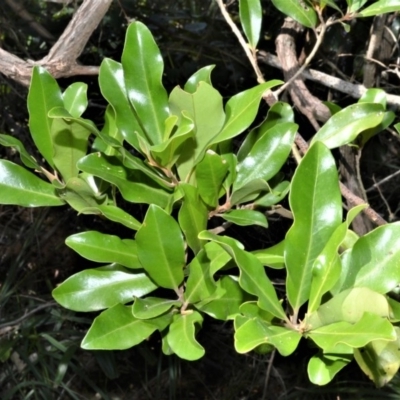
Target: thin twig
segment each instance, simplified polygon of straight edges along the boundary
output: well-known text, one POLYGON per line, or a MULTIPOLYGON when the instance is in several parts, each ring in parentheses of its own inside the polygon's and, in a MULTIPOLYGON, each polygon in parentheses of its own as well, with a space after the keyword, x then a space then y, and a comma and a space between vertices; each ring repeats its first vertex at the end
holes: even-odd
POLYGON ((249 45, 244 38, 240 31, 236 25, 233 21, 226 9, 226 5, 223 2, 223 0, 216 0, 219 7, 222 15, 228 24, 231 28, 245 52, 256 74, 258 83, 264 83, 265 81, 262 73, 258 66, 256 57, 254 55, 251 51, 249 45))
POLYGON ((377 182, 376 183, 374 179, 374 183, 375 182, 372 186, 367 189, 366 190, 367 193, 376 189, 381 185, 384 183, 385 183, 390 180, 396 176, 400 174, 400 168, 399 170, 377 182))
POLYGON ((263 400, 267 398, 268 387, 272 369, 273 365, 273 362, 275 357, 276 349, 274 349, 271 353, 268 363, 268 366, 266 372, 266 376, 264 384, 262 399, 263 400))

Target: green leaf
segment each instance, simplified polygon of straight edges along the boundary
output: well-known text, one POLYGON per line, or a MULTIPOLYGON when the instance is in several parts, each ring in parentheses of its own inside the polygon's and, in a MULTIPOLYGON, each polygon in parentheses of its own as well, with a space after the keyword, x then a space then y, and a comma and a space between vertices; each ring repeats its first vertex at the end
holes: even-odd
POLYGON ((136 241, 129 239, 121 239, 117 236, 102 233, 95 231, 88 231, 69 236, 66 240, 67 245, 83 257, 93 261, 107 263, 117 263, 129 268, 137 269, 142 267, 138 259, 136 241))
POLYGON ((203 159, 196 167, 196 176, 197 186, 201 197, 205 203, 213 209, 217 208, 223 181, 228 171, 229 165, 222 157, 211 150, 208 149, 203 159))
POLYGON ((138 203, 156 204, 162 207, 166 207, 171 193, 166 192, 163 188, 146 176, 141 170, 126 169, 116 157, 108 157, 100 153, 93 153, 81 159, 78 163, 78 168, 90 174, 97 176, 106 181, 118 187, 124 199, 131 202, 138 203))
POLYGON ((210 261, 210 275, 212 278, 216 272, 225 267, 232 258, 220 245, 214 242, 209 242, 203 247, 206 252, 207 256, 210 261))
POLYGON ((185 296, 185 303, 192 304, 209 298, 216 290, 216 284, 212 277, 210 270, 211 264, 210 260, 204 250, 200 250, 200 252, 196 255, 188 266, 189 274, 186 284, 184 296, 185 296))
POLYGON ((122 59, 122 63, 127 93, 147 136, 151 144, 158 144, 163 141, 164 123, 169 114, 167 93, 162 84, 162 78, 164 66, 163 59, 151 33, 147 27, 141 22, 135 22, 130 24, 127 30, 122 59))
POLYGON ((267 192, 271 189, 268 184, 265 180, 261 179, 257 179, 250 182, 241 187, 233 192, 230 201, 231 206, 244 203, 251 201, 255 199, 263 192, 267 192))
POLYGON ((386 297, 367 288, 350 288, 338 294, 319 307, 317 311, 307 316, 306 321, 312 330, 313 329, 339 322, 355 323, 359 321, 365 312, 373 313, 381 317, 389 318, 391 311, 386 297))
POLYGON ((381 104, 367 103, 358 103, 345 108, 331 117, 312 139, 311 144, 319 141, 323 143, 329 148, 335 148, 352 142, 361 132, 379 125, 382 121, 384 116, 384 109, 381 104))
POLYGON ((304 1, 300 0, 272 0, 272 2, 277 9, 286 15, 292 18, 296 21, 308 28, 314 28, 317 26, 318 20, 317 14, 313 8, 309 4, 304 1))
POLYGON ((264 195, 257 199, 254 203, 257 206, 266 207, 270 207, 278 203, 286 197, 289 192, 290 188, 290 181, 284 181, 279 183, 275 186, 270 188, 270 192, 264 195))
POLYGON ((52 295, 57 302, 64 307, 76 311, 95 311, 111 307, 119 303, 125 303, 133 301, 134 297, 141 297, 155 290, 157 287, 149 277, 144 272, 133 272, 116 264, 108 266, 85 270, 77 273, 70 277, 52 291, 52 295))
POLYGON ((260 36, 262 21, 262 9, 261 5, 260 0, 240 0, 239 5, 239 11, 241 24, 249 43, 250 47, 255 50, 257 46, 260 36))
POLYGON ((51 135, 54 147, 53 152, 53 161, 55 166, 65 181, 71 178, 78 176, 79 170, 77 167, 77 162, 87 154, 88 140, 91 131, 85 127, 73 121, 69 121, 59 118, 54 118, 52 125, 51 135))
POLYGON ((91 187, 85 180, 80 177, 70 178, 67 182, 66 186, 58 192, 61 199, 68 203, 70 207, 71 207, 80 213, 84 213, 85 210, 104 204, 107 200, 106 196, 102 196, 100 197, 93 191, 91 187))
POLYGON ((270 344, 277 348, 280 354, 284 356, 288 356, 296 350, 302 335, 299 332, 282 327, 272 325, 258 318, 253 318, 242 324, 235 333, 235 348, 237 352, 242 354, 250 351, 262 344, 270 344))
POLYGON ((359 16, 366 17, 374 16, 389 13, 400 11, 400 5, 398 1, 396 0, 379 0, 370 5, 370 6, 365 8, 365 9, 358 13, 359 16))
POLYGON ((387 293, 400 284, 400 223, 396 222, 388 225, 380 226, 358 240, 355 244, 353 248, 343 253, 342 260, 343 270, 341 276, 340 291, 352 287, 367 287, 379 293, 387 293))
POLYGON ((251 149, 258 140, 270 129, 274 127, 278 124, 288 122, 294 122, 294 114, 292 108, 289 104, 281 102, 277 102, 269 108, 267 116, 265 120, 262 124, 251 131, 245 138, 237 154, 238 160, 240 163, 247 156, 251 149))
POLYGON ((212 86, 211 79, 211 73, 212 71, 215 67, 215 65, 209 65, 211 66, 206 66, 202 68, 193 74, 188 80, 184 87, 185 91, 191 94, 194 94, 197 90, 200 82, 205 82, 209 85, 212 86))
POLYGON ((278 124, 267 131, 259 138, 243 161, 238 164, 236 180, 234 183, 234 191, 257 179, 269 180, 276 174, 285 162, 289 155, 292 147, 297 130, 298 125, 289 122, 278 124))
POLYGON ((368 0, 347 0, 347 2, 349 6, 349 12, 352 13, 353 13, 359 10, 368 0))
POLYGON ((53 206, 57 206, 65 204, 63 200, 59 196, 54 186, 42 180, 38 177, 24 168, 7 160, 0 160, 0 204, 16 205, 26 207, 53 206))
POLYGON ((245 226, 256 225, 261 226, 268 229, 268 222, 266 216, 261 212, 253 210, 245 209, 237 209, 221 214, 222 218, 235 224, 241 226, 245 226))
POLYGON ((149 319, 157 317, 169 311, 173 307, 177 307, 181 306, 181 302, 179 301, 172 300, 155 297, 147 297, 144 299, 136 298, 132 307, 132 312, 134 317, 140 319, 149 319))
MULTIPOLYGON (((379 388, 387 384, 398 372, 400 365, 400 359, 399 340, 390 342, 377 340, 367 344, 363 349, 354 349, 354 357, 361 369, 375 384, 379 388)), ((399 334, 399 328, 395 328, 398 336, 399 334)))
MULTIPOLYGON (((213 318, 226 321, 227 320, 233 319, 236 314, 239 313, 239 307, 246 299, 246 294, 239 285, 236 278, 229 276, 223 276, 217 283, 218 289, 222 294, 216 298, 211 300, 206 298, 203 304, 196 304, 196 308, 205 313, 213 317, 213 318)), ((216 292, 215 291, 208 296, 210 296, 216 292)))
POLYGON ((102 95, 111 105, 114 110, 116 118, 116 124, 124 139, 138 151, 140 151, 138 136, 142 137, 146 136, 138 120, 137 115, 131 105, 128 96, 124 78, 124 72, 121 64, 115 61, 105 58, 100 66, 99 77, 99 83, 102 95))
POLYGON ((184 279, 183 268, 185 264, 185 253, 183 236, 178 224, 173 217, 169 215, 159 207, 152 204, 149 207, 142 225, 136 235, 137 248, 139 260, 152 279, 161 287, 178 290, 179 286, 184 279))
POLYGON ((98 205, 93 207, 83 208, 80 213, 87 214, 95 214, 102 215, 106 218, 110 220, 121 224, 131 229, 136 230, 140 228, 141 224, 138 220, 117 206, 104 204, 105 205, 98 205))
MULTIPOLYGON (((119 142, 122 147, 124 138, 121 133, 116 124, 116 117, 115 112, 112 106, 108 105, 106 108, 106 111, 104 115, 104 119, 105 121, 102 129, 100 133, 102 137, 107 136, 111 137, 119 142)), ((107 145, 99 135, 95 140, 92 146, 92 152, 98 151, 102 152, 106 155, 110 156, 114 156, 118 155, 118 150, 115 148, 107 145)))
POLYGON ((201 325, 203 320, 202 315, 194 310, 192 313, 174 316, 173 321, 170 326, 168 335, 167 336, 167 340, 169 345, 175 354, 177 354, 180 358, 191 361, 199 359, 205 354, 205 350, 197 341, 195 337, 196 329, 196 325, 201 325))
POLYGON ((256 295, 259 299, 258 303, 261 308, 266 310, 281 319, 286 319, 286 315, 278 298, 275 289, 265 273, 263 265, 260 262, 253 254, 245 251, 239 246, 237 241, 229 237, 222 237, 206 231, 200 233, 199 238, 206 240, 211 240, 219 244, 234 259, 240 270, 240 275, 239 282, 241 287, 250 294, 256 295))
POLYGON ((324 385, 330 382, 338 372, 351 362, 353 358, 353 354, 325 354, 320 351, 320 352, 312 357, 309 361, 307 369, 308 375, 310 380, 313 384, 320 385, 324 385))
POLYGON ((155 161, 160 165, 169 169, 176 163, 178 159, 182 154, 182 147, 189 139, 193 138, 194 134, 194 124, 193 120, 189 117, 185 115, 185 112, 182 112, 182 117, 176 132, 170 138, 163 142, 150 148, 150 152, 155 161))
POLYGON ((12 136, 4 134, 0 134, 0 145, 8 147, 12 147, 16 149, 16 151, 20 154, 20 158, 23 164, 28 168, 40 170, 40 166, 33 157, 28 153, 23 144, 20 140, 12 136))
POLYGON ((127 349, 138 344, 149 337, 157 329, 161 331, 169 324, 170 316, 163 316, 150 320, 141 320, 133 317, 130 306, 124 306, 120 304, 116 304, 115 306, 101 313, 94 321, 91 327, 84 338, 81 344, 82 348, 88 350, 122 350, 127 349))
POLYGON ((179 223, 188 244, 196 255, 204 246, 204 242, 198 238, 198 234, 202 231, 206 229, 208 220, 208 210, 200 198, 196 188, 188 184, 181 183, 179 187, 183 195, 183 203, 179 211, 178 218, 179 223))
POLYGON ((235 137, 247 129, 254 120, 258 111, 260 101, 264 92, 284 82, 277 80, 272 80, 242 92, 232 97, 227 103, 225 107, 226 113, 226 119, 221 131, 218 134, 212 141, 211 144, 216 144, 235 137))
POLYGON ((293 308, 297 310, 309 299, 314 262, 324 248, 327 242, 342 220, 342 204, 335 161, 330 151, 321 143, 317 141, 308 151, 295 172, 292 182, 289 200, 294 219, 293 224, 286 236, 285 243, 285 261, 287 269, 287 293, 288 299, 293 308))
POLYGON ((65 109, 74 117, 77 118, 81 116, 86 109, 88 105, 87 92, 87 84, 80 82, 75 82, 68 87, 62 95, 65 109))
POLYGON ((173 90, 170 95, 169 103, 172 114, 180 116, 183 111, 193 120, 196 128, 196 132, 193 142, 189 141, 181 150, 182 154, 182 158, 178 161, 178 170, 181 181, 186 180, 192 169, 196 164, 202 160, 211 140, 218 134, 224 124, 225 116, 223 109, 222 98, 218 91, 209 84, 205 82, 199 82, 197 89, 194 93, 188 93, 178 87, 173 90))
POLYGON ((360 348, 375 340, 395 341, 397 337, 394 328, 389 321, 373 313, 365 312, 362 317, 357 323, 353 324, 346 322, 340 322, 320 327, 308 333, 308 337, 312 339, 319 347, 328 352, 340 343, 355 348, 360 348))
POLYGON ((353 220, 361 211, 367 207, 366 203, 351 209, 347 215, 346 221, 339 225, 327 242, 324 248, 313 263, 312 270, 312 281, 308 306, 308 313, 315 311, 321 303, 322 296, 332 288, 338 280, 341 272, 341 263, 338 254, 339 248, 345 238, 347 232, 350 225, 353 220))
POLYGON ((29 122, 29 126, 32 138, 37 148, 51 167, 55 168, 53 161, 53 144, 51 132, 52 130, 51 126, 53 121, 48 116, 48 112, 55 107, 63 107, 63 101, 61 92, 56 81, 43 67, 35 66, 32 72, 32 77, 28 97, 29 122))
POLYGON ((383 89, 373 88, 368 88, 364 94, 362 95, 358 101, 358 103, 376 103, 381 104, 384 109, 386 109, 387 102, 387 98, 386 93, 383 89))
POLYGON ((284 268, 284 252, 285 244, 283 240, 277 244, 273 246, 268 248, 255 251, 252 252, 263 265, 271 267, 271 268, 280 269, 284 268))

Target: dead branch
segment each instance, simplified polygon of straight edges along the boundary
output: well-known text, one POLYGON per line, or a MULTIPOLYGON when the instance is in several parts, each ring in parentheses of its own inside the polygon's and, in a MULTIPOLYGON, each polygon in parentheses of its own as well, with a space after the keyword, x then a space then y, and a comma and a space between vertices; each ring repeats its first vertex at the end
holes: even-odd
POLYGON ((44 67, 56 78, 78 75, 94 75, 98 74, 98 66, 83 66, 78 64, 77 60, 87 43, 92 33, 97 27, 111 5, 112 0, 84 0, 61 36, 50 50, 48 55, 41 60, 35 61, 28 60, 26 61, 0 48, 0 72, 6 76, 26 86, 29 85, 32 69, 34 65, 40 65, 44 67))

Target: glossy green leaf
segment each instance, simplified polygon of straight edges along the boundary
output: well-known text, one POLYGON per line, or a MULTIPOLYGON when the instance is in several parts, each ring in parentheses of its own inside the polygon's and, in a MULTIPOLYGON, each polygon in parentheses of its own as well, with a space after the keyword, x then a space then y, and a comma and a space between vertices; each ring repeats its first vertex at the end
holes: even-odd
POLYGON ((310 359, 308 365, 307 370, 310 381, 314 384, 319 385, 325 385, 332 381, 336 374, 348 364, 350 363, 353 358, 353 354, 326 354, 319 352, 310 359))
POLYGON ((221 217, 226 220, 240 226, 245 226, 256 225, 261 226, 268 229, 268 222, 266 216, 261 212, 253 210, 245 209, 237 209, 221 214, 221 217))
POLYGON ((191 313, 174 316, 173 321, 170 326, 168 335, 167 336, 167 341, 173 352, 183 359, 192 361, 201 358, 205 353, 204 349, 197 341, 195 337, 196 331, 196 325, 201 325, 203 320, 201 314, 195 311, 191 313))
POLYGON ((145 135, 139 122, 136 114, 129 101, 124 78, 124 72, 121 64, 110 59, 105 58, 100 66, 99 77, 99 83, 102 95, 111 105, 115 111, 116 119, 116 124, 124 139, 137 150, 140 151, 138 140, 138 135, 145 138, 145 135))
MULTIPOLYGON (((205 313, 213 317, 213 318, 226 321, 234 318, 234 317, 239 311, 239 307, 246 299, 246 294, 240 286, 235 278, 228 276, 224 276, 217 282, 218 290, 221 290, 222 295, 208 302, 206 297, 204 300, 202 305, 196 304, 196 308, 205 313)), ((214 288, 214 292, 209 295, 210 296, 216 292, 214 288)))
POLYGON ((358 14, 363 17, 368 17, 389 13, 400 11, 400 5, 398 1, 399 0, 378 0, 380 1, 376 1, 372 4, 364 9, 360 12, 358 14))
POLYGON ((259 298, 258 305, 281 319, 286 319, 286 315, 278 298, 275 289, 265 273, 264 268, 260 261, 252 254, 244 250, 238 245, 237 241, 229 237, 222 237, 206 231, 199 234, 200 239, 211 240, 217 243, 227 251, 237 264, 240 270, 240 275, 239 282, 242 288, 249 293, 255 295, 259 298))
POLYGON ((260 0, 239 0, 239 12, 241 24, 249 43, 250 47, 255 50, 257 46, 260 36, 262 21, 262 9, 260 0))
POLYGON ((274 316, 270 313, 269 312, 258 307, 257 302, 253 301, 249 301, 247 302, 246 302, 241 305, 239 310, 241 314, 249 319, 254 318, 260 318, 262 321, 271 323, 274 318, 274 316))
POLYGON ((95 231, 87 231, 69 236, 66 240, 67 245, 83 257, 93 261, 105 263, 117 263, 129 268, 142 268, 137 256, 137 250, 136 241, 129 239, 121 239, 117 236, 113 235, 105 234, 95 231))
POLYGON ((136 345, 147 339, 155 330, 163 330, 168 324, 170 320, 170 316, 163 316, 150 320, 142 320, 134 318, 131 311, 131 307, 125 306, 121 304, 116 304, 115 306, 103 312, 95 318, 93 323, 83 340, 81 344, 82 348, 88 350, 124 350, 136 345))
POLYGON ((87 84, 80 82, 75 82, 68 87, 62 95, 65 109, 69 112, 72 116, 77 118, 81 116, 86 109, 88 105, 87 92, 87 84))
POLYGON ((145 174, 138 170, 126 169, 115 157, 108 157, 99 153, 93 153, 83 158, 78 162, 78 166, 81 170, 99 177, 104 180, 113 184, 118 187, 125 200, 137 203, 157 204, 163 208, 167 205, 170 194, 156 183, 148 178, 145 174))
POLYGON ((322 296, 332 288, 338 280, 341 272, 341 262, 338 254, 339 248, 345 238, 347 232, 350 225, 353 220, 361 211, 367 207, 367 204, 362 204, 351 209, 347 214, 346 221, 339 225, 327 242, 324 248, 313 263, 312 270, 312 281, 308 306, 308 313, 311 313, 317 309, 321 303, 322 296))
POLYGON ((269 189, 271 191, 262 196, 257 199, 254 203, 256 206, 269 207, 275 205, 285 198, 289 192, 290 188, 290 181, 284 181, 269 189))
POLYGON ((301 338, 301 334, 299 332, 278 326, 275 326, 263 321, 259 318, 253 318, 244 323, 235 333, 235 348, 237 352, 242 354, 250 351, 262 344, 270 344, 277 348, 278 352, 283 356, 287 356, 293 353, 296 349, 301 338))
POLYGON ((396 222, 388 225, 380 226, 358 240, 355 244, 353 248, 343 253, 342 258, 343 271, 340 286, 340 291, 352 287, 367 287, 379 293, 385 294, 400 284, 400 223, 396 222))
POLYGON ((263 265, 271 267, 271 268, 280 269, 284 268, 284 252, 285 244, 283 240, 277 244, 271 247, 265 249, 257 250, 252 252, 263 265))
POLYGON ((368 140, 377 134, 383 131, 390 126, 395 119, 396 117, 395 113, 391 111, 388 111, 383 113, 383 117, 381 123, 372 128, 366 130, 362 132, 361 133, 357 141, 359 146, 362 147, 366 144, 368 140))
POLYGON ((197 163, 201 161, 210 142, 218 133, 224 124, 225 114, 223 110, 222 97, 216 89, 206 82, 199 82, 197 89, 194 93, 189 93, 177 87, 171 92, 169 102, 171 113, 175 115, 180 115, 184 110, 191 118, 195 124, 196 130, 195 137, 192 143, 188 142, 182 149, 182 158, 178 163, 178 170, 181 180, 186 180, 192 169, 197 163))
POLYGON ((20 140, 10 135, 0 134, 0 145, 8 147, 12 147, 16 149, 20 156, 22 163, 28 168, 40 170, 40 166, 32 156, 28 153, 23 144, 20 140))
POLYGON ((237 169, 237 176, 234 185, 234 191, 255 180, 260 179, 269 180, 278 172, 289 156, 294 140, 297 131, 298 125, 289 122, 278 124, 266 132, 259 138, 243 161, 238 164, 237 169))
POLYGON ((231 206, 248 202, 253 200, 260 196, 260 194, 264 192, 269 192, 270 188, 268 184, 265 180, 261 179, 257 179, 249 182, 238 189, 233 191, 230 201, 231 206))
POLYGON ((188 266, 189 274, 186 284, 184 296, 186 303, 191 304, 207 299, 216 291, 216 284, 212 277, 212 275, 210 271, 211 263, 205 250, 201 250, 193 259, 188 266))
POLYGON ((294 122, 294 113, 291 106, 289 104, 281 102, 277 102, 271 106, 269 110, 266 118, 260 126, 255 128, 248 134, 246 136, 237 154, 238 160, 240 163, 246 157, 254 145, 268 130, 272 128, 278 124, 288 122, 294 122))
POLYGON ((134 297, 141 297, 155 290, 157 287, 149 277, 144 272, 133 272, 119 265, 114 264, 108 266, 85 270, 77 273, 70 277, 51 292, 55 300, 64 307, 76 311, 95 311, 111 307, 119 303, 125 303, 133 301, 134 297))
POLYGON ((287 297, 295 311, 309 299, 314 262, 324 248, 329 239, 342 220, 342 204, 335 161, 330 151, 321 143, 317 141, 308 151, 295 172, 292 182, 289 200, 294 219, 293 224, 286 236, 285 243, 285 261, 287 269, 287 297))
MULTIPOLYGON (((113 106, 109 105, 106 107, 106 111, 104 115, 104 123, 103 127, 101 131, 101 137, 109 136, 118 141, 122 146, 124 138, 121 133, 117 126, 116 121, 116 116, 113 106)), ((118 151, 116 148, 109 146, 98 136, 93 143, 91 148, 92 152, 98 151, 103 153, 109 156, 114 156, 118 155, 118 151)))
POLYGON ((349 6, 349 10, 352 14, 353 13, 359 10, 368 0, 347 0, 347 2, 349 6))
POLYGON ((179 301, 172 300, 155 297, 147 297, 143 299, 136 298, 132 307, 132 313, 135 318, 142 319, 149 319, 157 317, 169 311, 173 307, 177 307, 181 306, 181 302, 179 301))
POLYGON ((210 65, 202 68, 195 72, 188 80, 184 87, 185 91, 191 94, 194 94, 197 90, 200 82, 206 82, 207 84, 212 86, 211 79, 211 73, 212 71, 215 67, 215 65, 210 65))
POLYGON ((207 256, 210 261, 210 276, 213 276, 216 272, 225 267, 232 258, 221 246, 214 242, 209 242, 205 244, 204 249, 206 252, 207 256))
MULTIPOLYGON (((362 370, 375 384, 379 388, 387 384, 398 372, 400 365, 400 359, 399 340, 393 341, 392 342, 376 340, 369 343, 362 349, 355 349, 354 354, 355 359, 362 370)), ((399 333, 399 328, 395 328, 398 335, 399 333)))
POLYGON ((382 105, 384 109, 386 109, 387 99, 386 93, 383 89, 375 88, 370 88, 366 90, 366 91, 360 98, 357 103, 377 103, 382 105))
POLYGON ((247 129, 254 120, 258 111, 260 101, 264 92, 284 82, 277 80, 272 80, 242 92, 232 97, 227 103, 225 107, 226 113, 226 119, 221 131, 214 138, 211 143, 216 144, 235 137, 247 129))
POLYGON ((272 2, 276 8, 284 14, 292 18, 296 21, 308 28, 316 28, 318 21, 317 13, 309 4, 304 1, 298 0, 272 0, 272 2))
POLYGON ((44 181, 29 171, 22 167, 7 160, 0 160, 0 204, 18 205, 24 207, 57 206, 65 204, 63 200, 59 196, 54 186, 49 183, 44 181))
POLYGON ((68 203, 70 207, 71 207, 80 213, 84 213, 85 210, 104 204, 107 200, 106 196, 99 197, 93 191, 89 184, 83 179, 79 177, 70 178, 67 183, 63 189, 59 191, 59 195, 61 199, 68 203))
POLYGON ((147 27, 141 22, 133 22, 128 26, 122 57, 122 63, 128 97, 135 110, 147 136, 151 144, 158 144, 163 141, 164 123, 169 114, 167 93, 162 84, 162 78, 164 66, 163 59, 151 33, 147 27))
POLYGON ((91 131, 85 127, 73 121, 69 121, 59 118, 53 119, 51 134, 54 148, 53 151, 53 161, 55 166, 65 181, 73 177, 77 177, 79 173, 79 169, 77 167, 77 162, 87 154, 88 140, 91 131))
POLYGON ((192 119, 185 115, 184 111, 176 132, 168 139, 162 143, 151 147, 150 152, 154 160, 160 165, 169 169, 173 166, 181 155, 182 145, 194 136, 194 124, 192 119))
POLYGON ((48 116, 48 112, 55 107, 63 107, 63 101, 61 92, 56 81, 43 67, 35 66, 32 72, 32 77, 28 97, 29 122, 29 126, 32 138, 36 146, 50 166, 55 167, 53 160, 53 153, 54 149, 51 132, 52 130, 51 126, 53 121, 48 116))
POLYGON ((196 176, 197 186, 201 197, 207 205, 214 209, 217 207, 223 181, 228 171, 229 165, 223 158, 212 150, 208 150, 203 159, 196 167, 196 176))
POLYGON ((369 312, 379 316, 389 318, 391 311, 386 297, 367 288, 350 288, 338 294, 319 307, 317 311, 307 316, 307 323, 311 329, 315 329, 319 327, 343 321, 350 323, 355 323, 359 321, 365 312, 369 312))
POLYGON ((353 348, 360 348, 375 340, 394 341, 397 337, 394 328, 389 321, 373 313, 365 312, 360 320, 356 324, 351 324, 347 322, 340 322, 320 327, 307 333, 309 338, 310 338, 321 348, 328 351, 337 345, 342 343, 353 348))
POLYGON ((142 225, 136 235, 137 248, 139 260, 152 279, 161 287, 178 290, 179 286, 184 279, 183 268, 185 264, 185 253, 183 236, 178 224, 174 218, 157 206, 152 204, 149 207, 142 225))
POLYGON ((198 234, 202 231, 206 229, 208 220, 208 210, 202 201, 199 196, 198 191, 195 187, 188 184, 184 184, 180 183, 179 188, 183 194, 183 203, 179 211, 178 218, 179 223, 188 244, 196 255, 201 250, 205 243, 198 238, 198 234))
POLYGON ((316 134, 313 138, 311 144, 315 143, 317 140, 323 143, 329 148, 335 148, 352 142, 361 132, 379 125, 382 121, 384 116, 384 109, 381 104, 367 103, 358 103, 345 108, 332 116, 316 134))
POLYGON ((119 223, 131 229, 136 230, 140 228, 141 224, 138 220, 117 206, 104 204, 105 205, 99 205, 81 209, 81 214, 95 214, 102 215, 111 221, 119 223))

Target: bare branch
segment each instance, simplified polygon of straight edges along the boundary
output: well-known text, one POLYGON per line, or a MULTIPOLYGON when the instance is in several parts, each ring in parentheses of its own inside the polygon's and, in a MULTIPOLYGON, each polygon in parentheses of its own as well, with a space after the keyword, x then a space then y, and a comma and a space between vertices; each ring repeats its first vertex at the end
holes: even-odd
POLYGON ((31 78, 32 69, 34 65, 40 65, 46 68, 55 78, 66 77, 77 75, 98 75, 99 66, 85 66, 77 64, 77 59, 82 52, 90 37, 101 21, 111 4, 113 0, 84 0, 82 4, 74 15, 68 26, 52 48, 47 56, 38 61, 24 60, 0 48, 0 72, 23 85, 28 86, 31 78))

